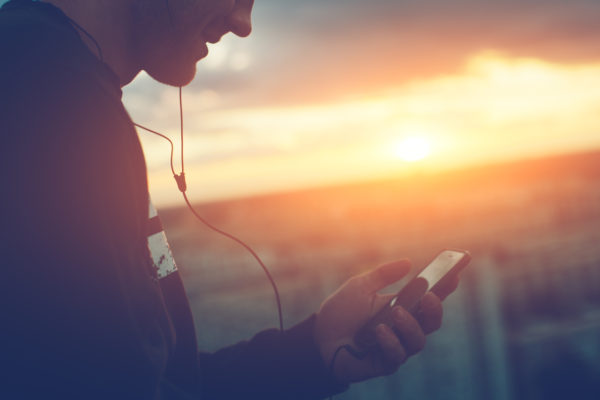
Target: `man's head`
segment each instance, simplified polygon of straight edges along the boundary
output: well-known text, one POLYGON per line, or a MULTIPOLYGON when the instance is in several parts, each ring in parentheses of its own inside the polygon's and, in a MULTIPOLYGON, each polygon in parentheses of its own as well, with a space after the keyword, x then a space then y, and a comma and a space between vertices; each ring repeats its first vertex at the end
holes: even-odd
POLYGON ((132 24, 131 28, 132 48, 141 68, 155 79, 163 83, 178 86, 186 85, 194 78, 197 62, 208 54, 207 43, 217 43, 225 33, 231 32, 242 37, 249 36, 251 29, 251 14, 254 0, 134 0, 131 16, 132 24))

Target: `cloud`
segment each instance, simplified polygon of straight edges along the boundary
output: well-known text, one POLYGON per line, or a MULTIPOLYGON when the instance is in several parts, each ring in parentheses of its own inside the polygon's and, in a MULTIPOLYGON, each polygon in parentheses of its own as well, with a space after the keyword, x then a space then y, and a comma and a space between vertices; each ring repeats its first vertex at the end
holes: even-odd
POLYGON ((255 4, 254 33, 249 39, 226 38, 223 45, 229 47, 231 58, 242 52, 253 61, 240 70, 229 68, 211 69, 211 55, 204 66, 200 62, 197 80, 190 86, 190 90, 212 90, 223 95, 223 105, 237 106, 325 102, 369 95, 417 79, 454 73, 462 68, 469 57, 484 50, 495 50, 511 56, 538 58, 561 63, 584 63, 597 60, 600 40, 600 3, 592 0, 561 1, 557 0, 509 0, 505 1, 445 0, 402 1, 394 0, 337 0, 321 1, 263 0, 255 4))

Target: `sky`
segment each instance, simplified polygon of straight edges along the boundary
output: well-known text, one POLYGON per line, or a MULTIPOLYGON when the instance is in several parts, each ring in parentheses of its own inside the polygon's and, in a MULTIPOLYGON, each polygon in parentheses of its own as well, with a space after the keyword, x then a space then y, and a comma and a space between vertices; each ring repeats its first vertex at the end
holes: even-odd
MULTIPOLYGON (((191 200, 204 201, 410 174, 600 148, 600 3, 596 0, 327 0, 256 0, 253 17, 254 29, 251 36, 243 39, 230 35, 210 47, 210 55, 198 64, 197 78, 184 89, 186 176, 191 200)), ((124 91, 124 102, 134 121, 167 134, 179 145, 178 89, 158 84, 142 72, 124 91)), ((158 206, 182 203, 168 166, 169 148, 164 140, 140 131, 148 166, 151 195, 158 206)))
MULTIPOLYGON (((459 1, 315 0, 256 0, 254 12, 254 30, 250 38, 225 37, 198 66, 197 78, 184 91, 186 165, 190 197, 197 201, 242 196, 314 186, 398 176, 503 161, 600 148, 600 2, 580 0, 459 1)), ((124 101, 135 121, 162 131, 177 139, 178 126, 177 89, 160 86, 142 73, 125 91, 124 101)), ((152 198, 159 204, 177 204, 179 200, 168 166, 168 145, 161 140, 140 132, 147 157, 152 198)))

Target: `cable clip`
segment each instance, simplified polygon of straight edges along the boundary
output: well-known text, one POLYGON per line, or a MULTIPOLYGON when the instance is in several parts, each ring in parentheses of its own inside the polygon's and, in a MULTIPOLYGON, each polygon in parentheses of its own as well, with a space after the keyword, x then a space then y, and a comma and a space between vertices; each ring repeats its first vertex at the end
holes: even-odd
POLYGON ((175 180, 177 184, 178 188, 182 193, 186 192, 187 188, 187 186, 185 178, 185 174, 184 172, 180 172, 182 173, 178 175, 174 175, 175 180))

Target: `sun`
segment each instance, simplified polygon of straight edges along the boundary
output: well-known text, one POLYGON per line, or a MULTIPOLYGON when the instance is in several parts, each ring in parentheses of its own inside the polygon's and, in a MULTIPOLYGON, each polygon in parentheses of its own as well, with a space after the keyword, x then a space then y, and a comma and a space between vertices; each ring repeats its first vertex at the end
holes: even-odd
POLYGON ((400 159, 407 162, 413 162, 421 160, 427 157, 430 153, 430 142, 426 138, 419 136, 407 136, 396 142, 393 148, 394 154, 400 159))

